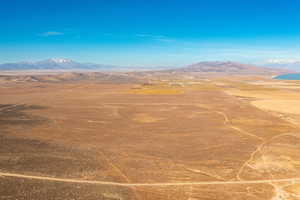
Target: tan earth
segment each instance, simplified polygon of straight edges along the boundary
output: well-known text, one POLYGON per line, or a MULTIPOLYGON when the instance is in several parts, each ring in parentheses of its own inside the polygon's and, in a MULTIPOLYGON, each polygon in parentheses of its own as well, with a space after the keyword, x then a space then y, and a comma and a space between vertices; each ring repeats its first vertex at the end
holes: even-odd
POLYGON ((0 84, 0 199, 98 199, 183 200, 233 199, 240 200, 248 199, 255 200, 289 200, 300 199, 300 105, 299 82, 277 81, 262 77, 216 77, 209 80, 172 80, 156 81, 151 84, 135 83, 99 83, 95 81, 79 81, 60 83, 36 82, 14 83, 0 84))

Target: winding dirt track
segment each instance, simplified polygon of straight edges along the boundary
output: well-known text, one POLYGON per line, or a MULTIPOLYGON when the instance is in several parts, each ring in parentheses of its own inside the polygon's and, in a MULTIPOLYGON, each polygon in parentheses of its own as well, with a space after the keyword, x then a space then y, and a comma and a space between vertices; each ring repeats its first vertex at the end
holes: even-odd
POLYGON ((237 181, 217 181, 189 182, 178 182, 174 183, 170 182, 162 183, 128 183, 110 182, 102 181, 82 180, 74 179, 58 178, 50 177, 38 176, 10 173, 0 172, 0 179, 2 177, 1 176, 6 177, 12 177, 26 179, 42 180, 47 181, 63 182, 70 183, 90 184, 105 185, 113 186, 132 187, 142 187, 146 186, 151 187, 175 186, 181 186, 202 185, 224 185, 245 184, 262 184, 267 183, 267 184, 271 183, 290 182, 296 182, 300 181, 300 178, 275 179, 269 180, 259 180, 237 181))
MULTIPOLYGON (((38 176, 21 174, 5 172, 0 172, 0 177, 10 177, 24 179, 40 180, 45 181, 62 182, 69 183, 88 184, 105 185, 109 186, 132 187, 153 187, 176 186, 182 186, 205 185, 228 185, 251 184, 268 184, 289 182, 293 183, 300 182, 300 177, 293 178, 279 179, 274 179, 252 180, 244 180, 240 179, 236 181, 211 181, 189 182, 176 182, 154 183, 126 183, 103 181, 83 180, 77 179, 59 178, 43 176, 38 176)), ((253 154, 258 151, 266 142, 260 137, 242 130, 235 126, 229 124, 230 121, 225 113, 218 111, 214 111, 224 117, 224 125, 228 126, 233 129, 245 135, 256 138, 256 139, 264 141, 259 147, 253 154)), ((180 105, 184 106, 187 105, 196 105, 194 104, 173 104, 157 103, 152 105, 180 105)), ((14 107, 14 105, 10 106, 6 106, 0 109, 0 111, 4 110, 8 108, 14 107)), ((243 168, 248 162, 247 160, 242 167, 238 175, 238 177, 243 168)), ((287 135, 287 133, 272 137, 271 140, 275 138, 283 135, 287 135)), ((114 103, 117 105, 122 105, 122 103, 114 103)), ((145 104, 133 104, 136 105, 147 105, 145 104)), ((251 155, 250 161, 253 156, 251 155)))

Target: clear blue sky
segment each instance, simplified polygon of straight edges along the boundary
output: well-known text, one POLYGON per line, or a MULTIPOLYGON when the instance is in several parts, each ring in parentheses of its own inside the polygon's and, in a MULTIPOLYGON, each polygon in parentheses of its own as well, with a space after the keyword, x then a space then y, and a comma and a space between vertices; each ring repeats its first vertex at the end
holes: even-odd
POLYGON ((294 0, 144 0, 2 0, 0 8, 0 63, 28 60, 33 61, 55 57, 73 59, 77 61, 129 65, 183 65, 204 60, 234 60, 249 63, 256 63, 268 59, 300 59, 300 0, 294 0))

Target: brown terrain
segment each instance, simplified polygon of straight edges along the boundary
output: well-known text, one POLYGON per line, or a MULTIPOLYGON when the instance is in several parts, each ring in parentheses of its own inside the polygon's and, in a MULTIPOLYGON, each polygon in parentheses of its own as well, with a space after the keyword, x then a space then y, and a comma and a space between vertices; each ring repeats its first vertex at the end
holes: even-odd
POLYGON ((232 199, 237 200, 295 200, 300 198, 300 82, 294 81, 273 80, 268 76, 237 76, 213 76, 206 78, 188 78, 178 75, 173 79, 169 79, 171 72, 163 79, 150 73, 138 73, 142 78, 133 73, 119 74, 91 73, 69 73, 46 75, 7 75, 0 77, 0 199, 33 199, 132 200, 212 200, 232 199))

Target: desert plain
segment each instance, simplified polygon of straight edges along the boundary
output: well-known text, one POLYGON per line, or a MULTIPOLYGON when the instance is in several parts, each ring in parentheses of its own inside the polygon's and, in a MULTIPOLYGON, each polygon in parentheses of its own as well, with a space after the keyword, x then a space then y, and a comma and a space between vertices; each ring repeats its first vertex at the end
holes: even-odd
POLYGON ((0 84, 0 199, 57 199, 108 200, 221 200, 225 199, 236 200, 295 200, 300 198, 300 81, 291 81, 275 80, 268 77, 242 76, 225 76, 200 79, 165 79, 148 81, 100 82, 89 80, 62 82, 4 82, 0 84))

